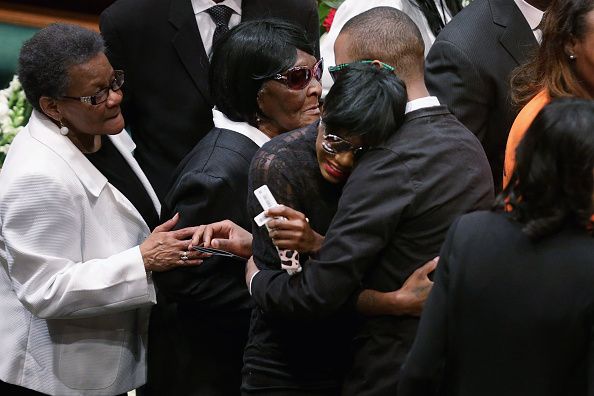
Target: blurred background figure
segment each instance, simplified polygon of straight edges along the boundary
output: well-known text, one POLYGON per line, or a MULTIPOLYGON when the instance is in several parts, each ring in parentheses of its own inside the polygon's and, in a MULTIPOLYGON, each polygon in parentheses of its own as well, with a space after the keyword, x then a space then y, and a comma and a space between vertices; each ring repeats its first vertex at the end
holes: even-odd
POLYGON ((1 394, 16 394, 89 395, 113 395, 123 393, 144 384, 146 376, 145 354, 149 308, 156 301, 151 272, 200 263, 197 254, 186 252, 193 229, 170 231, 176 224, 178 215, 158 226, 159 200, 132 155, 134 145, 125 131, 120 106, 125 73, 113 69, 105 55, 103 40, 99 34, 74 25, 56 24, 39 31, 22 48, 19 60, 19 79, 34 110, 27 126, 14 139, 0 175, 0 315, 7 319, 0 321, 0 344, 4 355, 0 364, 1 394))
MULTIPOLYGON (((509 80, 511 71, 519 65, 523 64, 537 47, 541 37, 540 24, 543 12, 551 0, 473 0, 469 6, 465 8, 441 31, 427 56, 426 71, 426 80, 429 91, 440 99, 460 121, 479 138, 489 160, 494 181, 500 180, 502 174, 506 141, 508 133, 517 112, 511 105, 509 80)), ((502 189, 497 181, 495 185, 496 193, 502 189)))
MULTIPOLYGON (((315 50, 301 28, 279 20, 243 22, 221 38, 215 46, 211 61, 210 83, 215 109, 211 111, 215 126, 186 157, 175 172, 174 182, 164 201, 161 217, 166 218, 176 213, 180 214, 179 228, 189 224, 205 224, 225 219, 229 219, 245 228, 250 228, 251 220, 246 208, 248 175, 251 160, 258 149, 272 137, 317 121, 320 116, 319 103, 323 62, 315 58, 315 50)), ((245 284, 245 261, 214 256, 206 259, 202 267, 185 268, 155 277, 155 282, 168 299, 178 303, 179 335, 174 338, 175 348, 169 348, 166 360, 176 362, 175 376, 165 379, 167 393, 182 395, 239 395, 243 362, 243 351, 248 334, 252 302, 245 284)))
MULTIPOLYGON (((338 35, 346 22, 355 16, 373 8, 383 6, 396 8, 407 14, 419 28, 423 39, 426 55, 442 28, 462 9, 461 0, 345 0, 337 10, 328 34, 323 36, 320 45, 321 56, 325 59, 327 65, 331 66, 335 65, 334 50, 334 44, 338 35)), ((325 96, 334 82, 327 73, 323 78, 323 96, 325 96)))
POLYGON ((581 396, 591 395, 594 376, 594 295, 592 287, 594 280, 594 242, 590 217, 593 212, 594 188, 594 102, 580 99, 557 99, 541 110, 518 147, 516 167, 510 182, 499 199, 497 211, 470 213, 453 223, 441 252, 434 286, 424 310, 416 339, 404 369, 398 395, 416 395, 497 396, 503 395, 542 396, 564 395, 581 396))
POLYGON ((213 102, 208 83, 209 62, 213 43, 225 31, 243 21, 274 17, 293 23, 305 30, 311 46, 315 47, 314 54, 318 55, 319 24, 316 0, 119 0, 101 14, 100 27, 107 44, 109 58, 114 67, 126 70, 129 80, 125 88, 127 98, 122 108, 128 127, 137 146, 135 157, 153 185, 159 198, 163 199, 171 184, 173 172, 181 160, 213 127, 212 112, 213 102))
POLYGON ((512 97, 518 108, 522 108, 511 128, 505 153, 504 186, 509 182, 514 168, 516 148, 526 131, 542 108, 554 98, 571 97, 594 99, 594 0, 554 0, 545 14, 543 22, 543 33, 541 46, 526 64, 515 70, 512 76, 512 97))

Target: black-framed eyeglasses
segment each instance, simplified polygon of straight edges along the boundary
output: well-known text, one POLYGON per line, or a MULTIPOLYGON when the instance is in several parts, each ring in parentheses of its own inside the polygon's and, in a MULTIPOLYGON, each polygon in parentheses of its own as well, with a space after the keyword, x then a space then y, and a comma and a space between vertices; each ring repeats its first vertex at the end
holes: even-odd
POLYGON ((94 105, 98 105, 104 102, 108 99, 110 90, 114 92, 120 90, 124 83, 124 71, 120 70, 114 70, 114 77, 109 86, 104 88, 99 91, 94 95, 90 96, 73 97, 69 96, 62 96, 62 98, 77 100, 83 103, 94 105))
POLYGON ((323 57, 311 68, 304 66, 298 66, 291 68, 285 72, 272 77, 273 80, 281 81, 286 84, 289 89, 296 90, 300 90, 306 87, 310 82, 313 77, 320 82, 323 72, 323 57))
MULTIPOLYGON (((328 66, 328 70, 334 82, 344 73, 348 66, 354 63, 358 63, 369 64, 377 62, 373 60, 363 60, 359 61, 350 63, 345 63, 334 66, 328 66)), ((392 66, 383 62, 379 62, 379 65, 383 68, 391 72, 395 72, 395 68, 392 66)))

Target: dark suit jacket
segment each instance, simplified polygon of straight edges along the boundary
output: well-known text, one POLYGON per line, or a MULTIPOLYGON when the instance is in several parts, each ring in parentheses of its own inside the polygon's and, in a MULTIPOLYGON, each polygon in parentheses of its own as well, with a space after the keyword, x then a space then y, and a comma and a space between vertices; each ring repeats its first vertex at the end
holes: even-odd
MULTIPOLYGON (((211 256, 198 267, 179 268, 171 271, 152 274, 158 289, 169 301, 177 302, 177 315, 166 324, 173 333, 174 341, 162 358, 177 366, 164 382, 160 377, 152 387, 153 394, 206 395, 228 396, 239 393, 243 352, 248 333, 250 312, 253 305, 244 281, 245 261, 211 256), (176 331, 175 322, 179 325, 176 331)), ((184 159, 174 173, 174 183, 164 202, 162 209, 162 219, 170 218, 179 211, 180 219, 177 228, 229 219, 244 228, 251 226, 246 207, 248 172, 250 162, 258 147, 252 140, 238 133, 223 129, 213 128, 184 159)))
MULTIPOLYGON (((511 71, 526 60, 528 56, 537 46, 537 42, 527 22, 513 0, 475 0, 458 14, 442 30, 428 53, 426 61, 426 81, 429 91, 438 97, 465 126, 477 135, 484 148, 490 163, 494 180, 500 180, 502 176, 504 155, 508 134, 517 112, 512 106, 509 94, 510 88, 509 80, 511 71)), ((496 190, 500 190, 500 183, 496 183, 496 190)))
POLYGON ((433 288, 424 310, 414 345, 404 367, 399 392, 401 396, 455 395, 460 396, 594 396, 594 248, 594 239, 584 232, 568 228, 537 243, 532 242, 521 231, 521 225, 508 219, 506 215, 489 212, 481 212, 464 216, 452 226, 442 250, 433 288))
MULTIPOLYGON (((203 47, 190 0, 119 0, 101 13, 100 26, 108 48, 108 56, 114 68, 126 70, 122 110, 128 127, 137 146, 135 156, 161 200, 167 192, 173 171, 180 161, 213 126, 211 110, 212 104, 209 92, 208 78, 209 60, 203 47)), ((242 5, 242 21, 268 17, 278 17, 294 23, 304 28, 312 42, 317 46, 319 30, 316 2, 312 0, 243 0, 242 5)))
MULTIPOLYGON (((301 273, 290 277, 282 271, 264 269, 254 277, 252 284, 253 298, 264 311, 291 317, 305 317, 329 315, 341 309, 361 287, 387 291, 397 290, 414 270, 437 255, 451 223, 459 214, 491 206, 493 196, 493 186, 487 160, 478 140, 451 115, 443 105, 414 111, 407 114, 405 123, 386 143, 369 151, 363 156, 346 183, 338 208, 318 257, 305 264, 301 273)), ((418 320, 411 317, 373 317, 362 323, 353 342, 354 362, 344 386, 344 395, 375 395, 394 394, 401 364, 412 343, 418 320)))

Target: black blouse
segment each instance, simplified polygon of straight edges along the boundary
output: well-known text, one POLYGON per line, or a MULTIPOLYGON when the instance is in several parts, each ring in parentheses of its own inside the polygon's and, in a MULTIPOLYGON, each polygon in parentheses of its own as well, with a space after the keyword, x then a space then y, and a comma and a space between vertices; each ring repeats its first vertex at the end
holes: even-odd
POLYGON ((159 224, 159 218, 152 201, 149 195, 139 179, 123 156, 117 149, 109 137, 104 135, 102 138, 102 146, 96 153, 84 154, 87 158, 108 180, 108 182, 121 192, 133 205, 141 215, 151 231, 159 224))
MULTIPOLYGON (((339 314, 319 320, 304 320, 300 318, 280 318, 254 309, 248 343, 244 352, 244 380, 242 386, 245 391, 270 391, 275 390, 289 394, 298 390, 309 392, 335 393, 340 387, 348 359, 348 346, 350 342, 350 315, 339 314)), ((310 126, 280 135, 263 146, 256 154, 251 164, 248 192, 248 212, 252 218, 261 212, 262 208, 252 192, 265 183, 278 203, 288 206, 303 213, 309 218, 312 229, 321 234, 325 234, 336 211, 343 186, 329 183, 321 175, 315 149, 318 122, 310 126)), ((252 221, 254 260, 259 268, 279 269, 281 264, 278 253, 264 226, 259 227, 252 221)), ((301 266, 308 258, 308 254, 299 254, 301 266)))

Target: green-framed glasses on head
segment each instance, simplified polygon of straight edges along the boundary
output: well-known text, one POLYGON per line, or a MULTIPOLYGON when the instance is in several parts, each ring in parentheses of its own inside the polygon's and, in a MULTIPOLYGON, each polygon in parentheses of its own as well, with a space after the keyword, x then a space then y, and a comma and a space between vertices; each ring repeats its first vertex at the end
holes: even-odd
POLYGON ((344 72, 350 64, 356 63, 371 64, 375 62, 379 62, 379 65, 383 68, 391 72, 395 71, 394 67, 386 63, 372 60, 363 60, 349 63, 345 63, 334 66, 328 66, 328 70, 333 80, 336 81, 344 72))

